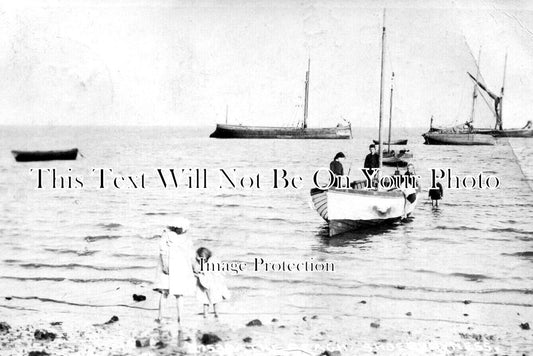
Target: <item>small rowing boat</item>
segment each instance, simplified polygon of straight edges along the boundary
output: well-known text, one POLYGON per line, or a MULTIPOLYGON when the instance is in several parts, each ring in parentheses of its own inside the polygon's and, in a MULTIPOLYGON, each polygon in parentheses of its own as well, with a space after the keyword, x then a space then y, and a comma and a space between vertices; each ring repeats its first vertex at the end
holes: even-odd
MULTIPOLYGON (((401 139, 397 140, 388 142, 383 142, 384 147, 386 145, 407 145, 408 141, 407 139, 401 139)), ((379 145, 379 141, 377 140, 373 140, 373 142, 375 145, 379 145)))
POLYGON ((44 151, 19 151, 15 150, 11 151, 14 156, 15 160, 18 162, 47 161, 56 160, 76 160, 78 153, 78 149, 76 148, 66 150, 44 151))

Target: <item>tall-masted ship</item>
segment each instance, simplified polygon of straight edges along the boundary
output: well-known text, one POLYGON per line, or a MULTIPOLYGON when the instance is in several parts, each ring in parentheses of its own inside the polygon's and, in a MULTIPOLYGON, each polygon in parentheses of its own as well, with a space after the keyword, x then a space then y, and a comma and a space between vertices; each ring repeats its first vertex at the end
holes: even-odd
POLYGON ((468 73, 471 79, 493 100, 494 108, 491 108, 495 118, 495 125, 493 129, 489 128, 474 128, 473 132, 477 134, 482 134, 491 135, 495 137, 533 137, 533 124, 530 119, 523 128, 517 128, 503 129, 503 118, 502 111, 507 61, 507 53, 505 59, 503 79, 500 95, 498 95, 488 89, 487 86, 480 82, 479 78, 477 78, 468 73))
POLYGON ((217 124, 215 131, 209 136, 213 138, 233 138, 276 139, 352 139, 351 124, 347 122, 343 124, 339 124, 335 127, 321 128, 309 128, 307 123, 308 119, 309 91, 310 65, 310 58, 308 61, 308 68, 306 73, 305 90, 304 113, 303 122, 297 126, 291 127, 252 126, 242 125, 235 125, 227 124, 227 114, 225 124, 217 124))

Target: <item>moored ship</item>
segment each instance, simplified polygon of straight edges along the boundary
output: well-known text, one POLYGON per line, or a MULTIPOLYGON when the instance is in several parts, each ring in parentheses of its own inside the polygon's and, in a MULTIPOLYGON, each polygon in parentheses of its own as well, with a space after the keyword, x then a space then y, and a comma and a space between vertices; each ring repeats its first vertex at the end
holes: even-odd
POLYGON ((352 139, 351 125, 348 121, 346 124, 339 124, 335 127, 319 128, 309 128, 307 124, 308 118, 309 89, 310 67, 310 59, 308 62, 308 69, 306 73, 305 90, 304 115, 303 121, 299 126, 291 127, 255 126, 227 124, 227 113, 226 115, 226 124, 217 124, 215 131, 209 136, 213 138, 221 138, 234 139, 238 138, 263 139, 352 139))

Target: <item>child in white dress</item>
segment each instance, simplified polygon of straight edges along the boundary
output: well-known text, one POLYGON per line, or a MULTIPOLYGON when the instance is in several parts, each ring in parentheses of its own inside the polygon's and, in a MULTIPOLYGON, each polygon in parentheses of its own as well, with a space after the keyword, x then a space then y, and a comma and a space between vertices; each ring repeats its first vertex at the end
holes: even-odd
POLYGON ((159 301, 159 312, 157 321, 161 321, 162 307, 162 299, 167 297, 170 294, 176 296, 177 308, 177 316, 178 324, 181 324, 181 315, 183 308, 183 296, 189 296, 194 294, 195 284, 196 283, 193 271, 194 257, 192 242, 185 232, 189 229, 189 224, 187 220, 180 218, 172 225, 167 226, 162 233, 159 244, 159 256, 156 277, 153 289, 161 294, 159 301))
POLYGON ((221 272, 216 269, 220 264, 213 258, 210 250, 204 247, 200 247, 196 252, 196 261, 195 272, 197 279, 197 298, 203 303, 203 314, 205 319, 210 305, 212 305, 214 314, 218 319, 218 314, 215 305, 223 300, 229 299, 230 293, 226 286, 221 272))

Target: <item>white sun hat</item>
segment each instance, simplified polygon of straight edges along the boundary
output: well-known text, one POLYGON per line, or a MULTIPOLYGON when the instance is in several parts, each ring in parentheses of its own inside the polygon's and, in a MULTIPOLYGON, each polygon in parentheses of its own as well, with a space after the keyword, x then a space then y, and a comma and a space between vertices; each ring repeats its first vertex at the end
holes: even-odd
POLYGON ((183 229, 182 230, 183 233, 189 230, 190 226, 190 223, 188 219, 181 217, 176 217, 178 218, 173 218, 171 222, 167 223, 167 226, 183 229))

